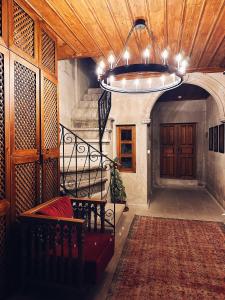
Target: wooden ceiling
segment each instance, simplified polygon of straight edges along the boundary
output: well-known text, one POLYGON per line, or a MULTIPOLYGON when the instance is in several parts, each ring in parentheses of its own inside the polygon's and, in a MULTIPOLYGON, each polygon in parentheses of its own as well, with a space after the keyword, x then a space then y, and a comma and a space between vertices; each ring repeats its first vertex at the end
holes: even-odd
MULTIPOLYGON (((44 20, 58 35, 61 40, 59 47, 59 58, 62 59, 74 57, 91 57, 96 60, 102 57, 108 57, 109 52, 113 51, 115 55, 118 55, 123 47, 124 43, 133 21, 137 18, 145 18, 152 29, 160 48, 169 47, 171 53, 174 55, 180 51, 190 58, 190 71, 202 70, 203 71, 219 71, 225 68, 225 0, 37 0, 25 0, 44 20)), ((135 34, 131 40, 129 46, 134 61, 139 57, 142 50, 145 46, 147 41, 145 31, 140 34, 135 34)))

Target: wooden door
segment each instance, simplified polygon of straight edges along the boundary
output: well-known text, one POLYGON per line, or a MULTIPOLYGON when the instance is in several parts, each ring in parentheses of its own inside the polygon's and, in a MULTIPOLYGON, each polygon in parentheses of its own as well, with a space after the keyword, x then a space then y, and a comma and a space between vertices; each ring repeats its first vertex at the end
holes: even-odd
POLYGON ((12 215, 13 219, 21 213, 33 207, 39 202, 40 180, 40 125, 39 92, 39 69, 26 61, 12 52, 10 52, 10 81, 11 85, 10 92, 10 137, 11 159, 11 189, 12 215))
POLYGON ((41 137, 42 135, 41 142, 42 164, 42 197, 44 202, 54 197, 59 195, 59 133, 59 114, 58 107, 57 86, 57 82, 55 78, 43 71, 41 73, 41 137))
POLYGON ((180 178, 185 178, 189 179, 195 178, 195 143, 196 125, 194 124, 180 124, 176 126, 178 127, 177 138, 178 141, 177 146, 177 177, 180 178))
POLYGON ((192 123, 190 124, 161 124, 160 129, 160 173, 161 177, 172 178, 192 179, 195 178, 195 167, 196 163, 195 152, 195 146, 196 124, 192 123))

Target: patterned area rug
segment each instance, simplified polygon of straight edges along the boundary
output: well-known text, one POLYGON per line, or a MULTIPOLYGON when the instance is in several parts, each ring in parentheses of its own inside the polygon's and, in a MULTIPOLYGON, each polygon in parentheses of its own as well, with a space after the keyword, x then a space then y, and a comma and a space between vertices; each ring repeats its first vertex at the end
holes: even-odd
POLYGON ((114 275, 112 283, 108 293, 107 299, 127 299, 132 300, 139 299, 143 300, 156 299, 170 299, 174 300, 178 299, 187 300, 196 299, 200 300, 217 299, 225 300, 225 233, 223 223, 158 218, 139 216, 135 216, 132 224, 116 271, 114 275))

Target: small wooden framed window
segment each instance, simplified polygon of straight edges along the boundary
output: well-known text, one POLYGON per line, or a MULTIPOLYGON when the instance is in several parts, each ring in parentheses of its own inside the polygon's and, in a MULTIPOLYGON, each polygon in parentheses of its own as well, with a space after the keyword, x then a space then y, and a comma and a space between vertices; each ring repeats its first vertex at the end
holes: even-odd
POLYGON ((136 172, 136 129, 134 125, 124 125, 122 126, 117 126, 117 156, 119 160, 120 166, 119 165, 119 170, 123 172, 136 172))

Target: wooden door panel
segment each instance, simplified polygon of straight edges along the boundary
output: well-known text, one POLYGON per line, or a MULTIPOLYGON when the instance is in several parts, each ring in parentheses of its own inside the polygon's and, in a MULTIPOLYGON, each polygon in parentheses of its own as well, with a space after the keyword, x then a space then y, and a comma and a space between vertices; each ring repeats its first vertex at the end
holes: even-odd
POLYGON ((59 148, 59 112, 58 108, 57 85, 57 80, 52 76, 47 73, 42 71, 41 78, 41 125, 42 139, 41 143, 42 161, 42 184, 43 182, 42 194, 43 200, 46 201, 54 197, 59 195, 59 180, 60 182, 59 174, 60 170, 59 163, 60 163, 59 158, 60 153, 59 148))
POLYGON ((40 121, 39 80, 39 69, 34 66, 10 51, 10 80, 11 84, 10 95, 10 109, 11 155, 11 193, 12 209, 11 211, 13 219, 26 210, 31 208, 39 202, 40 180, 40 121))
POLYGON ((7 0, 0 0, 0 44, 7 47, 8 45, 8 7, 7 3, 8 4, 7 0))
POLYGON ((195 178, 195 138, 196 124, 161 124, 160 129, 160 173, 162 177, 175 178, 195 178))
POLYGON ((9 5, 8 9, 9 13, 9 45, 10 49, 30 62, 38 66, 38 30, 39 22, 37 16, 24 1, 18 0, 8 0, 9 5))
POLYGON ((194 178, 195 176, 195 131, 196 125, 194 124, 179 124, 178 127, 178 146, 177 144, 178 149, 177 162, 178 160, 177 167, 177 177, 182 178, 194 178))
POLYGON ((0 45, 0 200, 5 199, 10 200, 10 162, 9 141, 10 134, 9 119, 9 51, 4 47, 0 45))
POLYGON ((163 157, 161 161, 161 176, 165 177, 169 176, 170 177, 174 177, 175 175, 175 158, 173 157, 163 157))
POLYGON ((160 163, 161 167, 160 168, 160 173, 162 177, 175 177, 176 175, 176 150, 175 137, 176 127, 173 125, 161 125, 160 132, 160 157, 161 155, 160 163))
POLYGON ((12 166, 12 172, 13 176, 12 180, 13 198, 14 204, 12 207, 12 217, 18 217, 22 213, 27 210, 39 204, 39 200, 40 194, 39 196, 40 186, 40 168, 39 161, 36 161, 31 158, 14 158, 12 166))
POLYGON ((43 70, 53 76, 57 78, 57 42, 56 37, 43 22, 41 23, 40 24, 40 37, 39 42, 40 40, 39 51, 39 62, 42 69, 43 70))
POLYGON ((10 113, 11 135, 11 153, 15 156, 33 156, 37 157, 39 155, 40 143, 40 128, 39 106, 40 108, 39 99, 39 69, 10 51, 10 80, 12 87, 10 90, 10 96, 11 100, 10 107, 11 115, 10 113))

